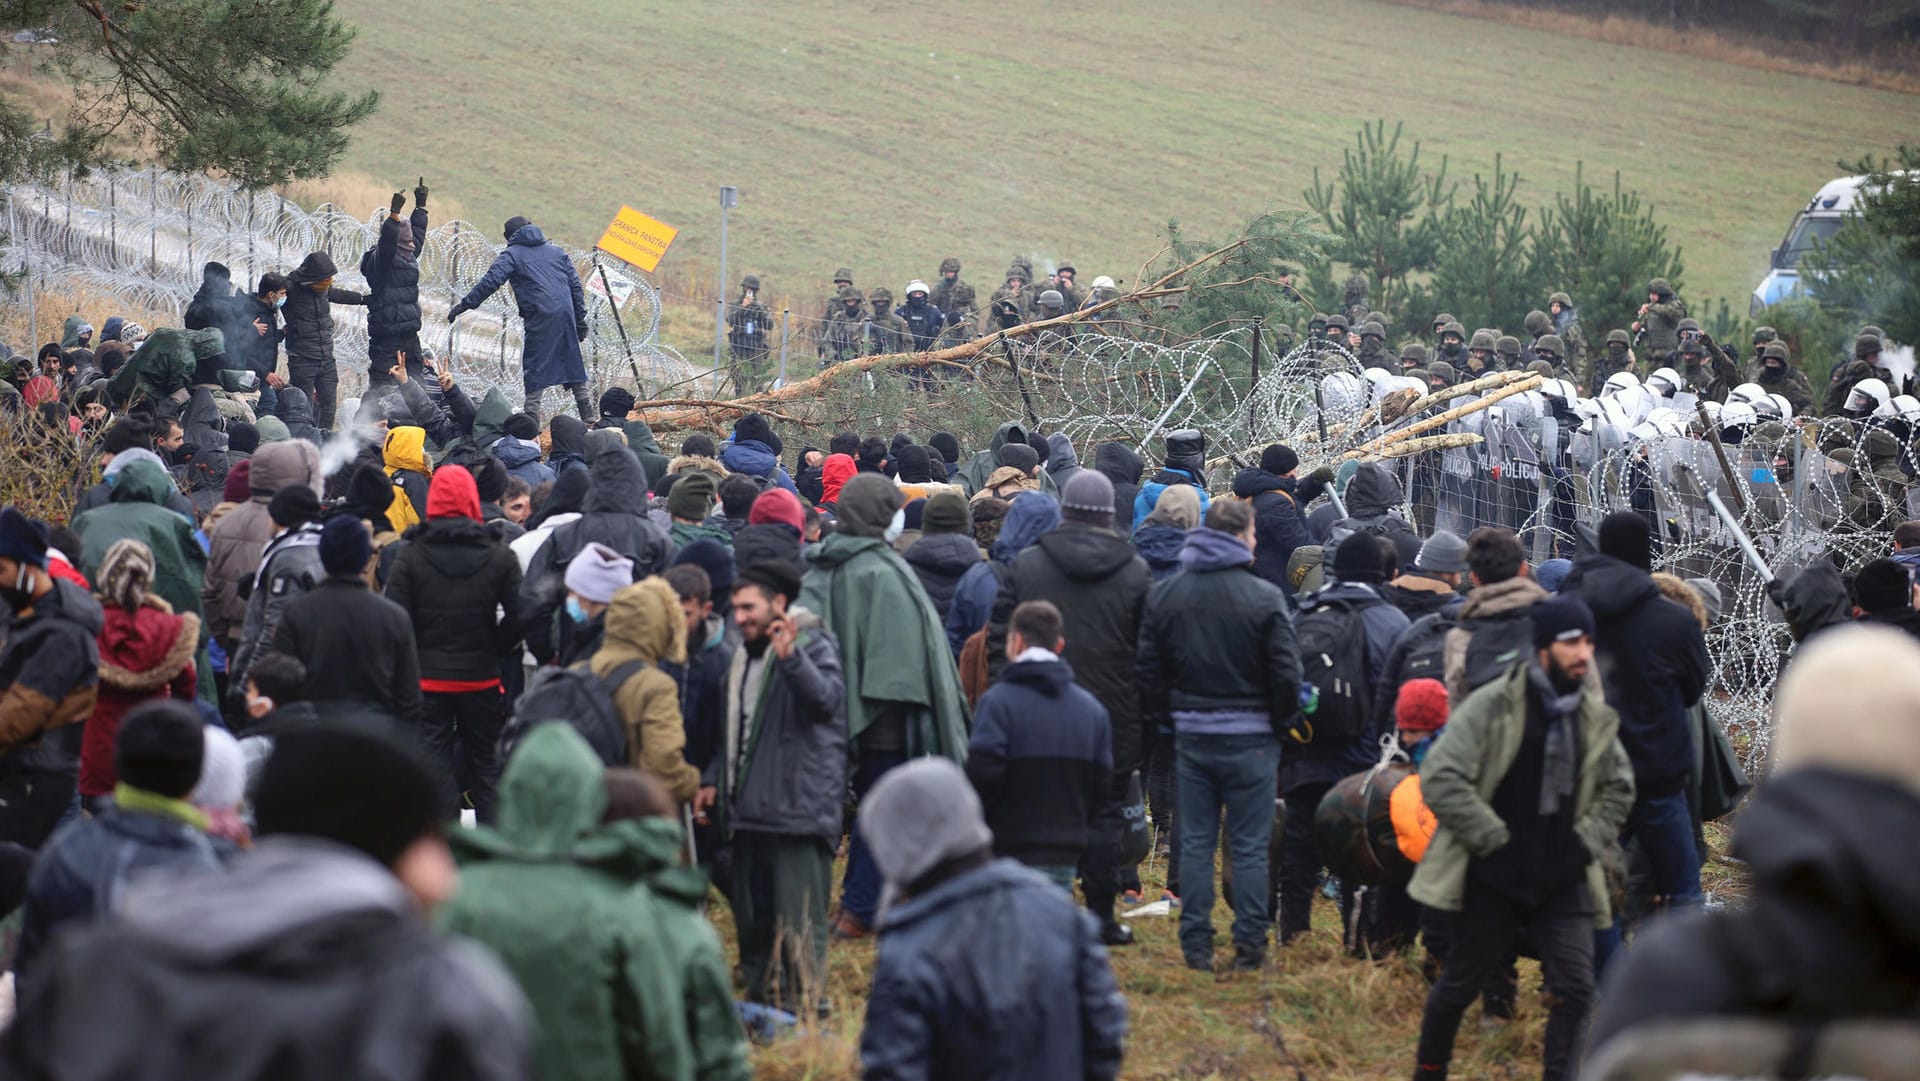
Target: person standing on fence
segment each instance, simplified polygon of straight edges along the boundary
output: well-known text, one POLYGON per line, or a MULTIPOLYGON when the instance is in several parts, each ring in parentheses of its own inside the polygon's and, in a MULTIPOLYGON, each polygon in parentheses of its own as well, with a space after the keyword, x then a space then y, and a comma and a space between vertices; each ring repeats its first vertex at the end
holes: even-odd
POLYGON ((423 183, 414 189, 415 208, 407 221, 400 218, 405 206, 405 193, 393 193, 389 217, 381 224, 378 243, 361 258, 360 271, 369 284, 367 329, 369 336, 369 389, 395 384, 389 373, 398 354, 403 355, 409 378, 423 378, 425 372, 420 343, 421 313, 419 304, 420 254, 424 247, 428 225, 427 190, 423 183))
POLYGON ((285 338, 290 384, 313 399, 316 427, 330 431, 333 425, 338 379, 334 353, 334 326, 331 314, 332 304, 368 305, 367 295, 333 286, 337 268, 326 251, 310 253, 289 277, 291 286, 281 313, 285 321, 285 338))
POLYGON ((523 380, 526 393, 525 411, 537 417, 540 394, 549 387, 563 384, 572 394, 582 419, 591 424, 599 418, 589 389, 580 346, 588 334, 583 286, 568 256, 562 247, 549 243, 540 228, 523 216, 512 217, 504 225, 507 245, 478 283, 449 311, 449 323, 483 303, 504 284, 511 283, 523 328, 523 380))

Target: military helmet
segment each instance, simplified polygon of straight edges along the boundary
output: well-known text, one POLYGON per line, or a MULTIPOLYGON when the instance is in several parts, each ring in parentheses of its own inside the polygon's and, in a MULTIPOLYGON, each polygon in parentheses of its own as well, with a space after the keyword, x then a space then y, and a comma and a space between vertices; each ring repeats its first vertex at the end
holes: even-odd
POLYGON ((1695 318, 1688 317, 1680 320, 1676 329, 1677 333, 1698 332, 1702 329, 1699 323, 1695 318))
POLYGON ((1346 315, 1335 313, 1325 317, 1324 324, 1325 329, 1338 329, 1343 332, 1349 331, 1350 327, 1346 315))
POLYGON ((1312 315, 1308 323, 1309 333, 1317 335, 1324 330, 1327 324, 1328 316, 1324 313, 1316 311, 1312 315))
POLYGON ((1497 343, 1497 338, 1491 331, 1482 329, 1475 332, 1469 344, 1470 350, 1483 350, 1491 352, 1495 350, 1497 343))
POLYGON ((1550 355, 1557 359, 1564 358, 1565 354, 1565 347, 1560 337, 1554 334, 1545 334, 1537 339, 1534 346, 1535 354, 1541 356, 1550 355))
POLYGON ((1456 317, 1449 313, 1442 312, 1436 315, 1431 324, 1436 328, 1444 327, 1445 324, 1456 322, 1456 317))
POLYGON ((1648 288, 1649 292, 1662 297, 1671 297, 1674 292, 1672 285, 1666 278, 1656 278, 1649 281, 1648 288))
POLYGON ((1055 269, 1055 273, 1065 272, 1077 275, 1077 270, 1070 260, 1061 259, 1058 263, 1055 269))
POLYGON ((1440 333, 1443 336, 1450 334, 1460 338, 1464 340, 1467 337, 1465 329, 1457 320, 1453 320, 1444 325, 1440 333))
POLYGON ((1762 325, 1755 327, 1752 336, 1752 341, 1756 346, 1775 341, 1779 337, 1774 327, 1762 325))
POLYGON ((1526 371, 1546 377, 1552 377, 1554 370, 1552 363, 1544 359, 1537 359, 1526 366, 1526 371))
POLYGON ((1537 338, 1542 335, 1546 334, 1552 330, 1552 322, 1547 313, 1541 310, 1535 309, 1527 313, 1524 320, 1524 327, 1527 332, 1537 338))
POLYGON ((1877 464, 1885 460, 1897 458, 1900 451, 1899 442, 1893 435, 1882 428, 1875 427, 1868 430, 1862 442, 1870 462, 1877 464))
POLYGON ((1863 358, 1875 355, 1882 351, 1882 342, 1880 336, 1862 333, 1856 338, 1854 352, 1856 358, 1863 358))
POLYGON ((1384 342, 1386 331, 1384 325, 1376 320, 1369 320, 1361 325, 1359 332, 1363 339, 1369 337, 1378 338, 1384 342))
POLYGON ((977 301, 977 294, 975 289, 970 283, 958 282, 954 287, 949 298, 951 306, 957 310, 964 310, 972 307, 977 301))
POLYGON ((1447 385, 1451 385, 1457 374, 1452 365, 1444 360, 1438 360, 1430 363, 1426 369, 1429 380, 1443 380, 1447 385))
POLYGON ((1431 359, 1429 352, 1425 346, 1416 341, 1409 341, 1404 344, 1399 352, 1399 357, 1404 367, 1410 367, 1428 364, 1431 359))
POLYGON ((959 258, 950 256, 943 259, 939 266, 939 273, 943 275, 949 272, 957 274, 961 271, 961 264, 959 258))
POLYGON ((1009 281, 1017 279, 1023 282, 1031 282, 1030 271, 1019 263, 1014 263, 1009 266, 1004 279, 1009 281))
POLYGON ((1510 335, 1503 335, 1497 339, 1495 349, 1497 354, 1504 357, 1517 358, 1521 352, 1521 347, 1517 338, 1510 335))
POLYGON ((1767 342, 1762 351, 1763 360, 1777 359, 1785 363, 1790 363, 1790 349, 1784 341, 1776 339, 1767 342))
POLYGON ((1117 285, 1114 279, 1106 275, 1095 276, 1090 286, 1095 290, 1117 290, 1117 285))
POLYGON ((1064 307, 1065 303, 1064 295, 1058 289, 1046 289, 1039 296, 1038 301, 1041 306, 1059 308, 1064 307))
POLYGON ((893 300, 893 295, 889 288, 883 286, 872 289, 867 296, 870 302, 877 305, 882 303, 890 305, 893 300))
POLYGON ((838 301, 845 302, 849 300, 859 302, 862 298, 858 290, 849 285, 844 285, 837 292, 836 297, 838 301))
POLYGON ((1622 329, 1616 329, 1608 332, 1606 342, 1608 345, 1619 344, 1626 346, 1631 346, 1631 341, 1630 337, 1626 331, 1622 329))
POLYGON ((928 285, 922 280, 916 279, 909 282, 905 288, 905 293, 910 297, 916 292, 926 294, 930 292, 928 285))
POLYGON ((837 283, 844 283, 850 285, 853 281, 853 275, 851 269, 845 266, 836 269, 832 280, 837 283))
POLYGON ((1573 309, 1573 304, 1570 295, 1562 291, 1551 293, 1549 300, 1549 305, 1557 303, 1568 309, 1573 309))
POLYGON ((756 275, 749 274, 744 276, 741 281, 741 286, 743 289, 758 292, 761 287, 760 278, 756 275))

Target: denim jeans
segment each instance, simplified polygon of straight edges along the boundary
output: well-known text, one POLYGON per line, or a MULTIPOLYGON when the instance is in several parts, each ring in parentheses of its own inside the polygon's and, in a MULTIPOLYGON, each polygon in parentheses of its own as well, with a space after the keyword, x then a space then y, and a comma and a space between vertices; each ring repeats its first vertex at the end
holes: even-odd
POLYGON ((1232 936, 1235 946, 1262 951, 1272 920, 1265 895, 1280 746, 1271 735, 1177 735, 1176 781, 1179 816, 1177 859, 1181 862, 1182 906, 1180 933, 1182 950, 1190 956, 1211 956, 1214 937, 1212 921, 1215 843, 1224 817, 1229 861, 1232 867, 1231 906, 1234 913, 1232 936))
POLYGON ((1667 796, 1637 799, 1628 817, 1624 830, 1641 847, 1651 868, 1654 894, 1665 901, 1655 907, 1678 908, 1698 905, 1703 899, 1700 883, 1700 860, 1694 837, 1692 815, 1684 792, 1677 792, 1667 796))
POLYGON ((1031 869, 1038 872, 1064 889, 1070 898, 1073 895, 1077 869, 1074 865, 1031 865, 1031 869))
MULTIPOLYGON (((841 910, 857 918, 869 927, 873 926, 879 905, 882 882, 881 876, 856 824, 851 834, 847 865, 842 885, 841 910)), ((885 773, 909 760, 905 752, 868 752, 862 751, 852 779, 856 801, 861 801, 885 773)))

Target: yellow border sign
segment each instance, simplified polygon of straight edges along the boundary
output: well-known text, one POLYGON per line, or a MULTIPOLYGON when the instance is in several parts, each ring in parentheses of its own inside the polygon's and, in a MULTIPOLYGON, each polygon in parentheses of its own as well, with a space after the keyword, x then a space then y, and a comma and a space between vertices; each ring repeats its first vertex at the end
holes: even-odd
POLYGON ((645 272, 652 273, 677 235, 677 229, 624 205, 596 245, 598 249, 645 272))

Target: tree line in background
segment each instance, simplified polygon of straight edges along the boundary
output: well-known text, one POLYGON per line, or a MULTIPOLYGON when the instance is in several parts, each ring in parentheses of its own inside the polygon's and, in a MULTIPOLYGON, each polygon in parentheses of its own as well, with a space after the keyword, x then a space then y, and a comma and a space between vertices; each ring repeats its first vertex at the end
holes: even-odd
POLYGON ((1793 42, 1815 41, 1870 53, 1892 43, 1912 44, 1920 40, 1920 0, 1549 0, 1496 0, 1515 8, 1541 8, 1571 12, 1599 19, 1614 16, 1634 17, 1679 28, 1723 28, 1793 42))

